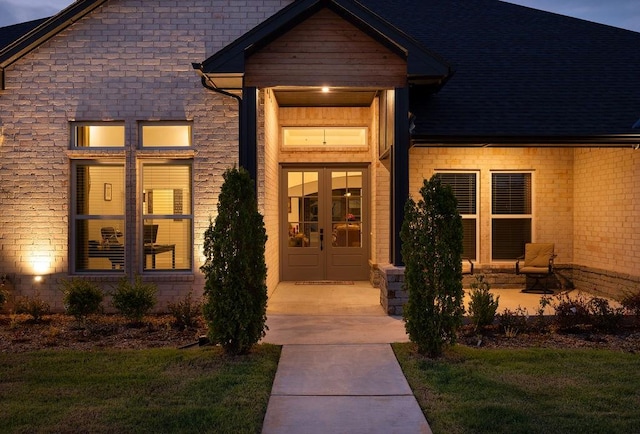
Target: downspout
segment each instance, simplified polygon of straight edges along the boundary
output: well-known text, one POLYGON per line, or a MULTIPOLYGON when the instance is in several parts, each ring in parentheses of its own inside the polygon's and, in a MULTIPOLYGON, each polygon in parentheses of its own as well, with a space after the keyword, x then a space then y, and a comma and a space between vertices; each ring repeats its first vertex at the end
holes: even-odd
MULTIPOLYGON (((245 148, 247 145, 247 134, 245 122, 245 115, 243 109, 243 99, 237 95, 220 88, 216 87, 206 75, 202 73, 201 82, 204 87, 219 94, 236 99, 238 103, 239 121, 238 127, 239 131, 238 135, 239 141, 239 155, 238 162, 240 167, 244 166, 243 162, 246 160, 247 155, 247 151, 245 148)), ((257 196, 257 173, 253 174, 251 169, 248 167, 243 167, 249 171, 254 182, 254 191, 257 196)))
POLYGON ((222 89, 216 87, 212 84, 208 84, 211 82, 206 75, 202 73, 201 81, 202 85, 206 88, 217 93, 236 99, 238 102, 238 107, 240 112, 242 108, 242 98, 239 96, 231 93, 222 89))

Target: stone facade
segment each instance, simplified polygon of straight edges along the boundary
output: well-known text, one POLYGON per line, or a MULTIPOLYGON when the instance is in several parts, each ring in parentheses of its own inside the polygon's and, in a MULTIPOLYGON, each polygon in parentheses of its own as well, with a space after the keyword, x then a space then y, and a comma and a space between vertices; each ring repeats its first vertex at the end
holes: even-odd
MULTIPOLYGON (((125 162, 127 185, 135 186, 140 175, 138 161, 180 159, 193 160, 194 229, 193 273, 145 274, 145 280, 155 281, 159 288, 159 307, 192 290, 196 296, 202 292, 203 278, 198 268, 202 265, 202 237, 211 217, 215 217, 222 172, 238 162, 238 109, 236 100, 207 91, 202 86, 190 63, 205 59, 290 3, 286 0, 216 2, 192 0, 168 3, 162 0, 130 0, 106 3, 35 49, 6 70, 6 88, 0 96, 1 158, 0 225, 0 270, 11 276, 15 295, 37 294, 57 311, 62 309, 58 280, 69 276, 69 244, 70 162, 75 159, 125 162), (145 151, 138 149, 138 121, 193 121, 193 149, 185 152, 145 151), (126 132, 125 150, 69 151, 71 121, 124 121, 126 132), (46 276, 44 282, 34 283, 35 274, 46 276)), ((126 225, 132 235, 140 217, 140 204, 132 187, 126 197, 126 225)), ((99 272, 87 277, 101 282, 106 290, 120 277, 99 272)), ((135 243, 128 243, 127 257, 136 258, 135 243)), ((129 262, 134 272, 142 267, 138 258, 129 262)), ((261 175, 265 182, 273 182, 273 172, 261 175)))
MULTIPOLYGON (((193 290, 197 297, 202 291, 203 234, 215 212, 224 170, 238 163, 238 101, 204 89, 190 63, 204 60, 292 2, 288 0, 204 1, 127 0, 107 2, 38 47, 6 69, 6 88, 0 95, 0 226, 0 274, 7 274, 12 291, 19 296, 37 294, 56 310, 63 310, 58 280, 70 276, 69 252, 71 185, 71 163, 76 160, 124 162, 126 174, 126 232, 134 234, 141 221, 140 176, 142 161, 186 160, 193 163, 193 268, 190 272, 145 273, 144 279, 158 283, 160 308, 193 290), (186 150, 143 150, 139 148, 139 121, 190 121, 193 127, 193 147, 186 150), (125 149, 70 149, 70 122, 119 121, 126 127, 125 149), (45 275, 44 282, 35 283, 34 275, 45 275)), ((631 149, 563 148, 441 148, 412 148, 410 155, 410 190, 415 196, 424 180, 438 170, 465 170, 479 173, 479 253, 475 272, 485 274, 493 286, 522 287, 525 277, 515 275, 513 261, 491 261, 491 198, 490 177, 492 171, 530 171, 533 176, 533 241, 556 243, 557 287, 574 287, 614 294, 638 288, 640 272, 640 194, 640 152, 631 149)), ((369 166, 371 194, 370 261, 372 284, 381 288, 381 303, 389 314, 400 315, 407 296, 402 291, 402 268, 389 265, 391 173, 390 159, 378 159, 378 113, 376 100, 370 107, 336 108, 279 108, 271 90, 259 89, 258 166, 259 205, 269 236, 266 248, 269 291, 280 281, 280 164, 354 163, 369 166), (370 146, 366 149, 292 151, 281 148, 280 129, 283 125, 368 125, 370 146)), ((127 244, 128 273, 143 271, 135 241, 127 244)), ((121 277, 113 273, 90 273, 84 276, 100 283, 107 289, 121 277)))

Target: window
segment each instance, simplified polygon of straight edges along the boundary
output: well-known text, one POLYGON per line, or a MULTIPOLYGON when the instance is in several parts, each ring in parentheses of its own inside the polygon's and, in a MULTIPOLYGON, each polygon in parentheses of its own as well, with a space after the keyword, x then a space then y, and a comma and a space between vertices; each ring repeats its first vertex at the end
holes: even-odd
POLYGON ((192 172, 191 164, 180 162, 167 162, 155 163, 142 164, 142 192, 143 204, 142 221, 143 269, 148 270, 191 270, 192 264, 192 233, 193 223, 191 186, 192 172))
POLYGON ((477 209, 478 185, 476 172, 442 172, 436 174, 443 184, 450 185, 458 202, 458 211, 462 217, 463 229, 464 233, 463 238, 463 257, 473 260, 477 260, 478 232, 478 213, 477 209))
POLYGON ((366 147, 368 144, 368 127, 282 127, 283 146, 288 147, 321 147, 325 146, 346 147, 366 147))
POLYGON ((125 254, 124 248, 126 238, 124 221, 125 209, 125 175, 124 164, 103 164, 96 162, 76 161, 73 166, 72 176, 73 196, 72 210, 73 240, 76 271, 115 270, 124 270, 125 254))
POLYGON ((512 260, 524 254, 524 245, 532 240, 532 173, 492 173, 492 260, 512 260))
POLYGON ((187 123, 174 123, 157 122, 153 123, 140 123, 141 139, 141 146, 144 148, 151 148, 188 147, 192 146, 192 136, 191 125, 187 123))
POLYGON ((115 123, 76 123, 72 124, 72 147, 84 148, 88 147, 107 148, 123 148, 125 145, 125 129, 123 124, 115 123))

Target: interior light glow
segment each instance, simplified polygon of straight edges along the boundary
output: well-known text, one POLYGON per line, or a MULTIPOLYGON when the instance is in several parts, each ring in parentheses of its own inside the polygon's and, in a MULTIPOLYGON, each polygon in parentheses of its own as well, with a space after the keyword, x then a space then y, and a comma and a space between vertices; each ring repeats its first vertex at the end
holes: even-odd
POLYGON ((324 93, 328 93, 330 91, 329 87, 325 86, 323 87, 322 88, 322 92, 324 93))

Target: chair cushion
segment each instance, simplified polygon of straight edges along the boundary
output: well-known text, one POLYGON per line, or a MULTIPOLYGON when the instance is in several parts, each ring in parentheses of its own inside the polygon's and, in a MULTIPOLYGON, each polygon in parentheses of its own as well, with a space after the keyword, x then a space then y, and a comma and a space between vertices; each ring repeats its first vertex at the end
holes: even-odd
POLYGON ((544 267, 524 267, 520 268, 519 273, 522 274, 536 274, 545 275, 549 273, 549 269, 548 265, 544 267))
POLYGON ((554 250, 554 243, 529 243, 525 245, 525 254, 524 267, 548 267, 550 258, 552 258, 554 250))

